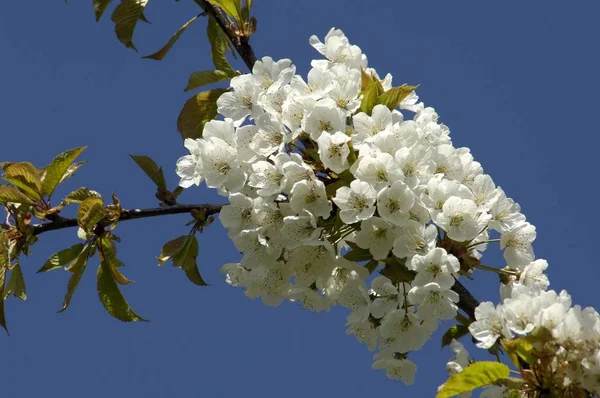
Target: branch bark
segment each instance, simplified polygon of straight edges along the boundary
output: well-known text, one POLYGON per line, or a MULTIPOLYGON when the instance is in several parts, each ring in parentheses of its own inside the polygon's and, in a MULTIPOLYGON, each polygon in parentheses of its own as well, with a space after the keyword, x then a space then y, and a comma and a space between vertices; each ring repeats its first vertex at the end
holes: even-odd
POLYGON ((458 307, 468 315, 471 319, 475 319, 475 308, 479 305, 479 301, 455 278, 455 282, 451 289, 459 295, 459 301, 457 304, 458 307))
POLYGON ((210 17, 214 18, 219 26, 228 38, 231 43, 250 71, 252 71, 253 66, 256 61, 256 57, 252 48, 249 44, 248 38, 239 36, 235 31, 228 17, 224 14, 222 10, 214 6, 205 0, 194 0, 210 17))
MULTIPOLYGON (((207 216, 219 213, 221 209, 224 205, 216 204, 179 204, 174 206, 165 207, 142 209, 123 210, 119 222, 137 219, 177 214, 189 213, 193 210, 205 210, 207 216)), ((78 225, 77 219, 71 218, 57 217, 49 223, 35 225, 33 234, 38 235, 46 232, 79 226, 78 225)))

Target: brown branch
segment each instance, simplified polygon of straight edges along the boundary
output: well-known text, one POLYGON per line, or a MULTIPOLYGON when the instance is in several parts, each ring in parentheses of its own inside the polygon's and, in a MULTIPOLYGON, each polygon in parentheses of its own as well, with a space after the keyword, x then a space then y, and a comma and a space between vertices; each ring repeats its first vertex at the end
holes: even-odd
MULTIPOLYGON (((207 216, 219 213, 223 205, 215 204, 179 204, 171 206, 155 208, 123 210, 119 219, 119 222, 137 219, 177 214, 189 213, 193 210, 205 210, 207 216)), ((38 235, 45 232, 78 226, 77 219, 71 218, 59 217, 54 218, 50 223, 39 224, 34 226, 33 234, 38 235)))
POLYGON ((253 66, 256 61, 256 57, 247 37, 243 37, 237 34, 229 19, 220 8, 214 6, 205 0, 194 0, 204 11, 206 13, 215 20, 221 29, 225 34, 250 71, 252 71, 253 66))
POLYGON ((475 308, 479 305, 479 301, 456 279, 455 282, 451 289, 459 295, 459 302, 457 303, 458 307, 468 315, 471 319, 475 320, 475 308))

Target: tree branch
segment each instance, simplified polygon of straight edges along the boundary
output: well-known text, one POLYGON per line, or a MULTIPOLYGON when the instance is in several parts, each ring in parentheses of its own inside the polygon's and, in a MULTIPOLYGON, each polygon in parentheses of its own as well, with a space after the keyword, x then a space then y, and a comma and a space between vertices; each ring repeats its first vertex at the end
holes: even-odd
POLYGON ((223 12, 222 10, 214 6, 205 0, 194 0, 208 15, 214 19, 225 34, 250 71, 252 71, 253 66, 256 61, 256 57, 252 47, 250 46, 248 38, 239 36, 235 31, 227 16, 223 12))
POLYGON ((475 319, 475 308, 479 305, 479 301, 456 279, 455 282, 451 289, 459 295, 459 301, 457 304, 459 308, 467 314, 470 318, 475 319))
MULTIPOLYGON (((207 216, 219 213, 221 209, 224 205, 214 204, 178 204, 172 206, 155 208, 123 210, 119 219, 119 222, 137 219, 177 214, 189 213, 193 210, 205 210, 207 216)), ((45 232, 78 226, 77 219, 71 218, 65 218, 60 216, 48 223, 35 225, 33 234, 38 235, 45 232)))

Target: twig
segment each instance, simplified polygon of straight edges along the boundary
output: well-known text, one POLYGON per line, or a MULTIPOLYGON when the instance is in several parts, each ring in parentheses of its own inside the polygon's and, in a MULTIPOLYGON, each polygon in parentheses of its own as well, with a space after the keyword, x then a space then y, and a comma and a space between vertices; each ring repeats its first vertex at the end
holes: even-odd
MULTIPOLYGON (((127 210, 123 210, 119 219, 119 222, 137 219, 161 216, 168 215, 188 213, 195 209, 200 210, 205 210, 207 216, 219 213, 223 205, 215 204, 179 204, 162 208, 135 209, 127 210)), ((45 232, 78 226, 77 219, 58 217, 49 223, 39 224, 34 226, 33 234, 38 235, 45 232)))
POLYGON ((459 301, 457 304, 459 308, 467 314, 470 318, 475 319, 475 308, 479 305, 479 301, 456 279, 455 282, 451 289, 459 295, 459 301))
POLYGON ((208 15, 214 19, 225 34, 250 71, 252 71, 253 66, 256 61, 256 57, 254 53, 253 48, 249 45, 248 38, 238 35, 235 31, 227 16, 219 8, 214 6, 205 0, 194 0, 208 15))

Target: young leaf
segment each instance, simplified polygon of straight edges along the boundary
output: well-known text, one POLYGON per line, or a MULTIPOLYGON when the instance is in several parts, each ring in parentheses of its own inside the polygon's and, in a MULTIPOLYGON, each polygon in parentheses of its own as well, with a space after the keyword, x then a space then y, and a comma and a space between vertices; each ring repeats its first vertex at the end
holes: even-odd
POLYGON ((85 161, 80 161, 82 162, 78 162, 71 164, 61 179, 59 183, 60 184, 67 180, 69 178, 73 176, 77 170, 88 162, 85 161))
POLYGON ((252 6, 253 1, 251 0, 246 0, 245 4, 243 5, 241 13, 242 21, 249 21, 250 17, 250 13, 252 6))
POLYGON ((199 270, 197 266, 193 267, 185 270, 185 273, 188 279, 193 283, 199 286, 208 286, 209 284, 205 282, 200 274, 199 270))
POLYGON ((214 83, 230 79, 231 75, 225 71, 217 70, 209 70, 207 71, 195 72, 191 74, 186 87, 184 91, 189 91, 200 87, 205 85, 214 83))
POLYGON ((143 11, 149 0, 122 0, 120 4, 115 9, 111 18, 115 25, 115 30, 118 40, 123 43, 126 47, 131 48, 137 51, 133 43, 133 36, 136 25, 138 21, 143 14, 143 11))
POLYGON ((347 252, 343 257, 346 259, 350 261, 356 262, 360 262, 364 261, 371 260, 373 256, 372 255, 368 249, 363 249, 359 247, 357 247, 347 252))
POLYGON ((81 187, 76 190, 71 192, 65 197, 64 202, 69 203, 80 203, 87 199, 98 199, 102 200, 102 196, 97 192, 86 187, 81 187))
POLYGON ((415 276, 415 272, 408 269, 404 263, 393 256, 392 256, 385 260, 386 265, 379 273, 397 283, 402 282, 411 282, 415 276))
POLYGON ((210 17, 207 26, 207 34, 211 47, 211 57, 216 70, 222 71, 232 77, 235 73, 226 57, 226 53, 228 45, 228 39, 214 18, 210 17))
POLYGON ((340 179, 340 180, 334 182, 327 185, 326 186, 326 192, 328 197, 330 198, 335 197, 337 190, 340 188, 348 185, 345 181, 340 179))
POLYGON ((61 308, 58 312, 62 312, 67 309, 76 290, 83 274, 86 268, 88 260, 91 254, 91 250, 93 246, 86 246, 78 255, 74 262, 66 269, 72 273, 67 285, 67 292, 63 301, 63 304, 61 308))
POLYGON ((387 106, 391 110, 392 110, 399 106, 402 101, 419 86, 411 86, 403 85, 405 86, 396 87, 389 90, 383 93, 379 96, 377 100, 377 104, 382 104, 387 106))
POLYGON ((198 243, 196 237, 193 235, 189 235, 187 239, 181 250, 172 257, 173 265, 179 268, 186 270, 196 266, 196 259, 198 255, 198 243))
POLYGON ((97 273, 97 289, 100 300, 104 307, 110 315, 124 322, 128 322, 147 321, 135 313, 126 301, 113 277, 108 265, 105 261, 101 261, 97 273))
POLYGON ((96 21, 97 22, 99 21, 104 12, 107 7, 112 1, 113 0, 94 0, 93 4, 96 21))
POLYGON ((157 186, 160 189, 166 190, 167 187, 163 171, 150 157, 144 156, 138 156, 130 155, 131 157, 136 163, 145 173, 157 186))
POLYGON ((462 324, 456 324, 451 327, 446 331, 442 337, 441 342, 441 346, 442 348, 450 344, 453 339, 459 340, 462 337, 469 333, 469 330, 467 326, 462 324))
POLYGON ((75 260, 83 250, 85 246, 81 243, 72 246, 71 247, 52 254, 42 267, 36 272, 38 273, 45 272, 67 266, 75 260))
POLYGON ((11 203, 32 204, 33 200, 13 186, 3 185, 5 186, 0 186, 0 205, 4 205, 7 203, 11 203))
POLYGON ((173 260, 173 265, 180 268, 183 268, 189 280, 193 283, 199 286, 207 286, 208 284, 203 280, 197 267, 196 260, 198 253, 198 244, 195 236, 185 235, 177 238, 166 243, 161 250, 161 254, 157 259, 160 265, 161 265, 170 260, 173 260))
POLYGON ((6 272, 6 268, 4 268, 0 263, 0 326, 2 326, 8 334, 8 332, 5 314, 4 304, 4 300, 2 299, 4 296, 4 291, 6 272))
POLYGON ((186 31, 188 27, 200 17, 200 15, 197 15, 180 27, 177 31, 161 49, 154 53, 143 57, 147 59, 162 60, 167 54, 171 49, 182 34, 186 31))
POLYGON ((371 115, 372 110, 375 105, 377 105, 378 96, 379 96, 377 85, 371 82, 366 89, 362 91, 363 98, 362 99, 360 109, 361 111, 367 113, 365 114, 371 115))
POLYGON ((215 89, 208 91, 202 92, 192 97, 184 105, 177 120, 177 127, 183 139, 190 138, 194 139, 202 137, 203 126, 209 121, 214 119, 217 115, 217 106, 216 101, 227 90, 223 89, 215 89))
POLYGON ((12 269, 10 278, 6 287, 3 293, 3 297, 0 297, 0 300, 5 300, 11 294, 20 299, 24 301, 26 300, 26 288, 23 274, 19 263, 16 263, 12 269))
POLYGON ((177 238, 168 242, 162 247, 160 255, 157 258, 160 266, 167 262, 176 254, 183 249, 188 239, 188 235, 184 235, 177 238))
POLYGON ((220 7, 225 13, 236 21, 241 21, 241 17, 240 13, 241 9, 241 0, 206 0, 213 5, 220 7))
POLYGON ((502 341, 502 345, 505 349, 510 359, 517 368, 522 368, 522 361, 532 366, 537 360, 537 359, 533 352, 534 347, 533 343, 537 337, 531 335, 529 336, 524 336, 511 340, 502 341))
POLYGON ((42 182, 42 195, 51 196, 54 191, 73 162, 86 147, 80 147, 62 153, 55 157, 47 168, 46 168, 42 182))
POLYGON ((496 383, 497 381, 508 377, 510 373, 510 369, 504 364, 497 362, 491 362, 486 361, 474 363, 468 366, 460 372, 451 376, 438 390, 436 398, 448 398, 482 387, 496 383))
POLYGON ((104 216, 103 207, 103 203, 101 199, 94 198, 90 198, 83 201, 80 205, 78 211, 77 217, 78 223, 81 228, 87 232, 91 232, 95 224, 101 220, 104 216))
POLYGON ((369 274, 371 274, 376 270, 379 265, 379 261, 372 259, 365 265, 365 267, 369 272, 369 274))
POLYGON ((13 163, 5 167, 4 170, 3 179, 13 184, 32 200, 36 201, 41 199, 42 185, 38 170, 29 162, 23 162, 19 163, 13 163))
POLYGON ((123 266, 123 263, 116 258, 116 248, 113 242, 110 238, 101 238, 99 241, 100 244, 99 249, 99 254, 101 261, 105 262, 112 275, 113 278, 118 284, 125 285, 133 283, 133 282, 123 275, 116 267, 123 266))

